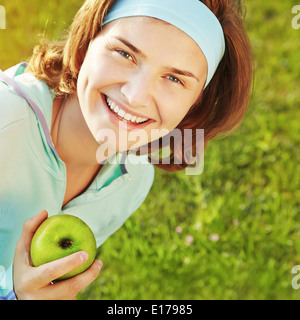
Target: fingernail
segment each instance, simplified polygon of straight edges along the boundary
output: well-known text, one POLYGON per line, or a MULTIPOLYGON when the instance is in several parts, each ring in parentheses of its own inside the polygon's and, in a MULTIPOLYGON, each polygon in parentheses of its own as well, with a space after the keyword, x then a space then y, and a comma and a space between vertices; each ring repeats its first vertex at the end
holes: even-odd
POLYGON ((84 262, 88 260, 88 254, 87 253, 83 251, 84 252, 81 252, 79 256, 83 263, 84 262))
POLYGON ((96 260, 97 265, 99 270, 100 271, 103 266, 103 262, 100 260, 96 260))
POLYGON ((42 211, 38 213, 35 217, 37 218, 40 217, 45 214, 48 216, 48 212, 46 210, 42 210, 42 211))

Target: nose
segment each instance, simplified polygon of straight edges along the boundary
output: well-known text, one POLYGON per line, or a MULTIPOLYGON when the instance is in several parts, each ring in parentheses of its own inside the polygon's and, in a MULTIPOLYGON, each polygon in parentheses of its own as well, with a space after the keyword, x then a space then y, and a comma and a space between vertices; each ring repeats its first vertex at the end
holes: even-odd
POLYGON ((154 84, 151 75, 144 72, 140 71, 129 75, 127 80, 122 84, 121 91, 122 94, 130 106, 135 108, 148 107, 153 106, 154 102, 154 84))

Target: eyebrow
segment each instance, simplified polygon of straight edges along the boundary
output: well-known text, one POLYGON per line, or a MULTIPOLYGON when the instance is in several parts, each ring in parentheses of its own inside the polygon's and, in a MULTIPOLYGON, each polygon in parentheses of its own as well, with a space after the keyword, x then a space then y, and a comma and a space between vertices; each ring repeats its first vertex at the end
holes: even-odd
POLYGON ((142 51, 126 40, 124 38, 120 37, 116 37, 116 39, 123 43, 125 45, 129 48, 134 52, 139 55, 143 57, 147 57, 146 56, 142 51))
POLYGON ((199 78, 195 75, 192 73, 188 71, 184 71, 176 68, 170 67, 167 68, 171 71, 170 72, 180 75, 193 78, 198 82, 200 82, 199 78))
MULTIPOLYGON (((189 77, 193 78, 198 82, 200 82, 199 78, 191 72, 182 70, 172 67, 166 67, 166 69, 173 73, 187 77, 189 77)), ((123 44, 129 48, 135 53, 145 58, 146 58, 146 55, 139 49, 125 39, 121 37, 116 37, 116 39, 123 43, 123 44)))

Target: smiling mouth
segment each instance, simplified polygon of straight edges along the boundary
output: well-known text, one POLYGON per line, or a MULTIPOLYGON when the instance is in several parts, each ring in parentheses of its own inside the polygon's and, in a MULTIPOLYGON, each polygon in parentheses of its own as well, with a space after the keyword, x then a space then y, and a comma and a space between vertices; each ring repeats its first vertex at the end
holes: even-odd
POLYGON ((132 124, 139 125, 147 123, 150 119, 136 116, 126 112, 116 104, 109 98, 106 96, 105 95, 105 100, 107 105, 113 114, 114 113, 120 120, 125 121, 132 124))

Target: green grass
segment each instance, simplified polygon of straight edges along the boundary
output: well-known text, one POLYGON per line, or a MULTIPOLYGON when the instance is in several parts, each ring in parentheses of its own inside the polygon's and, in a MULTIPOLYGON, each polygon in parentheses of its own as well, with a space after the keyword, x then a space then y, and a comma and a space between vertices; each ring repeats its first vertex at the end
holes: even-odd
MULTIPOLYGON (((100 248, 98 256, 105 262, 101 274, 95 282, 77 296, 81 299, 300 299, 300 290, 294 290, 291 285, 292 277, 291 270, 294 265, 300 264, 300 186, 300 151, 300 107, 300 30, 294 30, 291 25, 292 17, 291 9, 298 1, 266 1, 252 0, 246 2, 248 11, 246 23, 255 56, 256 76, 253 98, 244 122, 235 134, 225 139, 210 142, 205 153, 205 168, 202 176, 186 176, 184 172, 171 175, 156 169, 156 180, 148 197, 140 209, 100 248), (178 225, 183 229, 181 233, 175 232, 178 225)), ((0 67, 4 69, 27 58, 38 39, 37 34, 45 33, 48 38, 57 38, 62 30, 66 28, 82 1, 54 1, 42 3, 36 0, 27 0, 26 5, 12 0, 0 2, 7 9, 7 30, 0 30, 0 67)))

